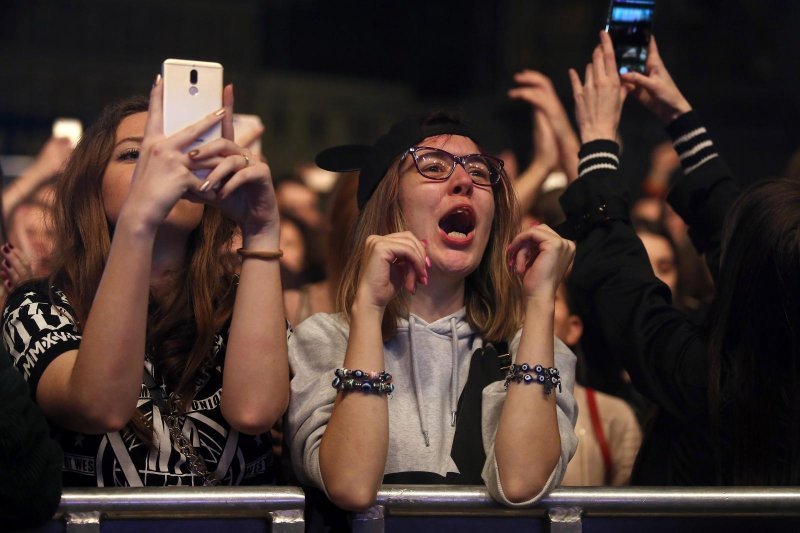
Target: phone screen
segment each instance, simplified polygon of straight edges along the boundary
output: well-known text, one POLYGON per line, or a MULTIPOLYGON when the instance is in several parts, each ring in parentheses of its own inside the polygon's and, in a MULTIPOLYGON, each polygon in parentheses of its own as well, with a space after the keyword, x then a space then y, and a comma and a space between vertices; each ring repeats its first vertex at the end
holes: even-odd
POLYGON ((610 35, 614 44, 616 60, 620 73, 635 71, 644 73, 655 10, 655 0, 611 0, 605 29, 610 35))

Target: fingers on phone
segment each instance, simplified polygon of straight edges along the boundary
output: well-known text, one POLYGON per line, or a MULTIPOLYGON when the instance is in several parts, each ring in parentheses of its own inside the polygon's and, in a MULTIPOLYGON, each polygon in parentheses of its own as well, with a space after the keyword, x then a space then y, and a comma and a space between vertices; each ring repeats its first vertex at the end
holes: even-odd
POLYGON ((260 179, 257 169, 252 169, 247 157, 238 152, 221 159, 198 189, 200 192, 217 191, 216 196, 223 198, 232 191, 240 186, 244 182, 250 181, 255 178, 260 179))
POLYGON ((186 127, 178 131, 168 138, 170 144, 175 147, 183 149, 202 136, 202 134, 213 127, 222 120, 226 112, 226 108, 221 108, 216 111, 205 116, 197 122, 186 127))
POLYGON ((234 138, 233 110, 234 104, 234 95, 233 84, 227 84, 223 90, 223 108, 226 112, 224 117, 222 120, 222 137, 226 139, 233 140, 234 138))
POLYGON ((161 74, 158 74, 151 90, 150 95, 147 121, 145 127, 145 136, 148 137, 155 135, 163 135, 163 86, 161 74))

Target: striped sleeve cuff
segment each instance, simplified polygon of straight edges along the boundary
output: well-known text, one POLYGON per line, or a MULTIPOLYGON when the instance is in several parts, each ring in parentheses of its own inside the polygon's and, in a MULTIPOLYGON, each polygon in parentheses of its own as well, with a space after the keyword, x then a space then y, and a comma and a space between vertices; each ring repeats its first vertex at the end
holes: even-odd
POLYGON ((679 157, 684 174, 689 174, 709 161, 719 156, 708 132, 694 112, 690 111, 679 117, 668 126, 667 130, 673 141, 673 145, 679 157))
POLYGON ((578 176, 579 178, 599 170, 617 171, 619 168, 619 148, 616 142, 608 140, 597 140, 582 145, 579 155, 578 176))

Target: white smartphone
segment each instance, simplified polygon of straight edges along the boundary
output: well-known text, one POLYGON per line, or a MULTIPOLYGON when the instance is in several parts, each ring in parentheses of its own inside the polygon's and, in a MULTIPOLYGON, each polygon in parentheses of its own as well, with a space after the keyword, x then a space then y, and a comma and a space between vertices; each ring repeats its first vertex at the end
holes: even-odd
MULTIPOLYGON (((183 128, 192 124, 222 107, 223 77, 223 68, 220 63, 177 59, 166 59, 162 65, 163 101, 163 111, 164 133, 168 136, 183 128)), ((185 153, 221 136, 221 124, 217 124, 205 132, 184 150, 185 153)), ((210 170, 199 170, 194 173, 200 178, 205 178, 210 170)))
POLYGON ((74 118, 58 118, 53 122, 52 129, 52 138, 67 138, 70 142, 73 150, 78 143, 82 135, 83 129, 81 121, 74 118))

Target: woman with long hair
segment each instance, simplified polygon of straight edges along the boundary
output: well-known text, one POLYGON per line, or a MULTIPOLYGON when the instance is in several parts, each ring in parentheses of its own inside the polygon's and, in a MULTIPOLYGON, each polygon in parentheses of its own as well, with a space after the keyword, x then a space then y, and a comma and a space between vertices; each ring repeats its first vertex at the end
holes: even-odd
POLYGON ((223 109, 166 138, 162 129, 162 83, 158 77, 148 100, 136 97, 107 107, 77 146, 57 186, 54 226, 57 233, 54 271, 48 279, 21 286, 9 299, 3 317, 3 340, 52 426, 64 451, 64 485, 205 485, 273 482, 274 470, 268 431, 288 402, 288 375, 285 321, 281 303, 278 258, 279 221, 268 167, 232 141, 233 87, 225 88, 223 109), (234 222, 243 232, 242 267, 238 278, 224 265, 219 252, 231 237, 234 222), (182 152, 205 131, 221 121, 223 136, 187 153, 182 152), (191 172, 199 168, 211 170, 203 181, 191 172))
POLYGON ((800 372, 800 280, 800 183, 787 180, 768 180, 755 184, 741 194, 708 133, 671 78, 651 40, 646 74, 630 73, 618 76, 611 39, 604 32, 583 83, 573 70, 571 75, 582 139, 580 177, 561 198, 571 231, 577 240, 577 255, 571 279, 574 294, 590 304, 583 322, 608 353, 621 353, 634 385, 660 408, 644 439, 631 482, 642 485, 797 485, 800 481, 800 372), (668 288, 654 276, 643 247, 628 220, 627 196, 618 171, 618 146, 614 141, 624 98, 630 91, 667 126, 684 171, 667 198, 689 226, 689 234, 699 253, 703 253, 716 280, 716 292, 706 326, 697 328, 687 316, 672 306, 668 288))
POLYGON ((485 484, 494 497, 509 505, 530 504, 559 482, 577 444, 574 434, 574 355, 553 334, 554 293, 573 257, 573 245, 546 226, 535 226, 517 234, 519 217, 513 190, 499 160, 483 154, 466 125, 442 113, 400 121, 373 146, 336 147, 318 155, 319 166, 338 171, 360 169, 357 197, 360 212, 344 256, 347 260, 338 293, 338 314, 315 314, 297 327, 290 341, 293 398, 288 421, 292 460, 300 481, 323 490, 336 505, 346 509, 363 509, 373 502, 381 483, 485 484))

